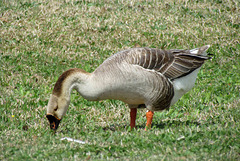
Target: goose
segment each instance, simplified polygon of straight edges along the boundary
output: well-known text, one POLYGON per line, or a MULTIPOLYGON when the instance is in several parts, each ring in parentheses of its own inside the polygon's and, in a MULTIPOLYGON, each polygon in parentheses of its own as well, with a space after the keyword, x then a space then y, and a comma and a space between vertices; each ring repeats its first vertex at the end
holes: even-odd
POLYGON ((199 70, 206 60, 212 59, 206 51, 211 46, 209 45, 190 50, 176 49, 166 50, 144 47, 132 48, 118 52, 107 59, 91 73, 86 72, 83 69, 73 68, 63 72, 56 82, 48 102, 46 116, 50 124, 50 129, 57 130, 60 122, 67 111, 70 101, 71 90, 75 89, 84 98, 90 101, 97 101, 111 99, 120 100, 128 104, 130 111, 130 125, 131 129, 136 127, 136 121, 137 109, 143 107, 147 108, 146 116, 147 122, 144 130, 150 129, 155 111, 161 111, 168 108, 174 104, 186 93, 194 86, 199 70))

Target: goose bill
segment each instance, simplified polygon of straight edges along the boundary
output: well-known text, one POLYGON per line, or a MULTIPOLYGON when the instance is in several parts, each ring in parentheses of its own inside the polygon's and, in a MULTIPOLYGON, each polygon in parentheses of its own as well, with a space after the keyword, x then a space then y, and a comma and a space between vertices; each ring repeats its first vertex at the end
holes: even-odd
POLYGON ((59 119, 56 117, 50 114, 47 114, 46 116, 49 121, 50 125, 50 129, 55 130, 57 130, 58 127, 61 120, 62 119, 59 119))

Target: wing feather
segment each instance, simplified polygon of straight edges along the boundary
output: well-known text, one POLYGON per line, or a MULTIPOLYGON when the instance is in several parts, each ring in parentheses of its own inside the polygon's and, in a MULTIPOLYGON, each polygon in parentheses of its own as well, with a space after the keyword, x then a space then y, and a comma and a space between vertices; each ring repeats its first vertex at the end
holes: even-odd
MULTIPOLYGON (((131 55, 134 59, 127 59, 129 64, 135 64, 140 66, 146 69, 150 69, 160 73, 164 75, 168 78, 172 80, 186 75, 198 68, 201 67, 205 60, 210 59, 210 57, 199 54, 199 51, 197 54, 193 53, 192 54, 190 50, 164 50, 152 48, 134 48, 128 50, 127 55, 131 55)), ((207 48, 203 48, 205 49, 204 52, 207 48)))

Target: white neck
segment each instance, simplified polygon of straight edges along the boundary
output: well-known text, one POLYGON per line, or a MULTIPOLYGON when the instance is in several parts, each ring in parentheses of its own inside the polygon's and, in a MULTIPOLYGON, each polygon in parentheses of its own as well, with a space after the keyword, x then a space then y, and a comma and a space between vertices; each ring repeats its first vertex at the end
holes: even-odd
POLYGON ((76 78, 74 82, 69 89, 70 89, 70 93, 72 89, 76 89, 81 96, 86 99, 89 100, 93 101, 98 100, 98 96, 100 93, 100 89, 96 82, 93 81, 94 74, 82 75, 77 74, 77 75, 73 76, 76 78))
POLYGON ((99 82, 93 81, 94 74, 85 72, 86 71, 75 69, 75 71, 69 71, 71 70, 64 72, 66 73, 64 78, 64 73, 61 77, 60 75, 59 81, 60 80, 62 76, 62 83, 58 83, 58 81, 55 86, 58 84, 58 85, 60 89, 59 91, 53 91, 53 93, 56 92, 54 93, 58 92, 60 97, 65 98, 70 101, 70 97, 72 89, 76 89, 80 94, 83 97, 88 100, 97 100, 101 89, 97 84, 99 82))

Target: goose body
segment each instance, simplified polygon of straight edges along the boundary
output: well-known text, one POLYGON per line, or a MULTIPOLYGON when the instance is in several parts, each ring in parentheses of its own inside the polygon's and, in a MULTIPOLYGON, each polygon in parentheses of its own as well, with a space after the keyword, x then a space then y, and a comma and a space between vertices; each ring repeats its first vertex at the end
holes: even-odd
POLYGON ((147 114, 147 126, 150 126, 154 111, 160 111, 168 108, 175 103, 187 92, 194 87, 198 72, 203 63, 210 58, 205 51, 209 48, 209 45, 197 49, 187 50, 164 50, 149 48, 134 48, 125 50, 117 53, 105 60, 93 73, 89 73, 81 69, 76 68, 65 71, 59 78, 55 85, 47 107, 47 116, 50 122, 52 129, 56 129, 60 121, 66 112, 70 101, 70 94, 72 89, 76 89, 85 99, 92 101, 96 101, 108 99, 113 99, 120 100, 128 104, 131 110, 130 114, 131 120, 130 124, 133 129, 135 126, 136 113, 138 107, 146 107, 149 111, 147 114))

